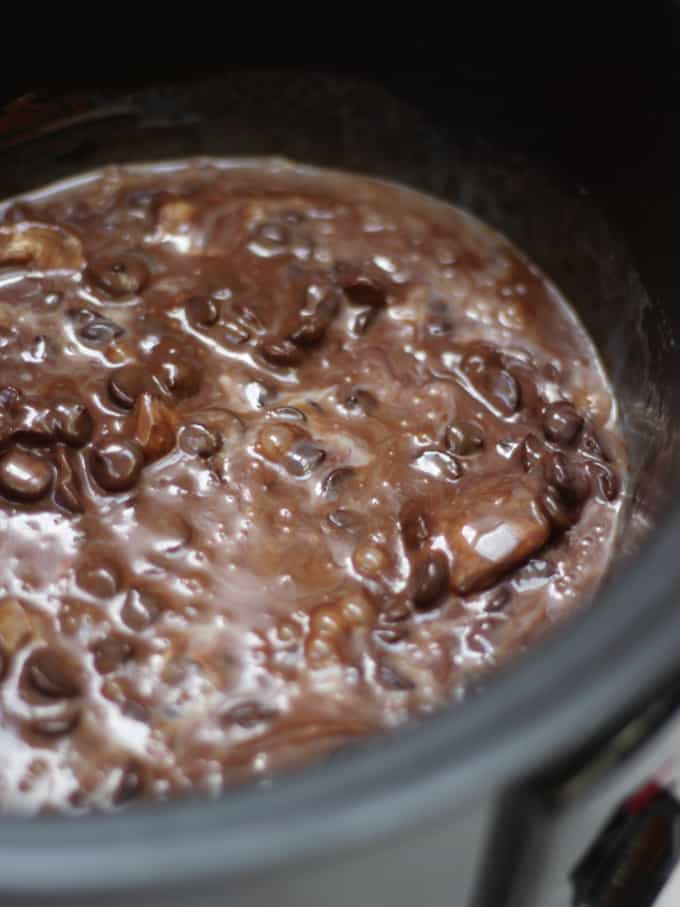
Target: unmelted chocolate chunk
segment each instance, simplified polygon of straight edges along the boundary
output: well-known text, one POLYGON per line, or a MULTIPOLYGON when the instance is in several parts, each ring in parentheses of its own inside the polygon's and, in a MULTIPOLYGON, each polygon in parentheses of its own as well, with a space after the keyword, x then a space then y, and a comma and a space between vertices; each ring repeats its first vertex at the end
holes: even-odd
POLYGON ((595 485, 599 499, 608 502, 613 502, 617 497, 619 493, 619 481, 613 469, 607 463, 601 462, 599 463, 590 463, 587 467, 588 472, 595 485))
POLYGON ((343 487, 347 485, 356 475, 356 470, 351 467, 340 467, 333 470, 324 478, 321 488, 322 494, 329 500, 336 500, 338 497, 343 487))
POLYGON ((389 690, 402 692, 415 689, 415 683, 392 667, 384 663, 380 663, 376 668, 376 681, 383 687, 389 690))
POLYGON ((108 387, 109 394, 113 402, 124 409, 132 409, 137 399, 143 392, 148 383, 148 372, 141 365, 129 364, 114 371, 109 378, 108 387))
POLYGON ((291 474, 298 477, 302 477, 307 475, 317 468, 324 460, 326 456, 325 451, 317 446, 312 442, 306 439, 301 439, 291 446, 286 455, 286 467, 291 474))
POLYGON ((371 415, 378 409, 378 399, 370 392, 361 388, 354 388, 344 399, 342 405, 345 410, 353 416, 358 415, 364 416, 371 415))
POLYGON ((90 454, 89 463, 91 474, 97 484, 106 492, 116 493, 129 490, 134 486, 141 473, 143 462, 143 451, 136 442, 124 440, 111 442, 93 449, 90 454))
POLYGON ((23 671, 28 685, 36 692, 44 697, 61 699, 77 697, 81 691, 81 685, 76 667, 65 653, 49 648, 40 648, 31 654, 24 665, 23 671))
POLYGON ((446 430, 445 443, 448 451, 457 456, 471 456, 479 452, 483 449, 485 442, 484 432, 480 426, 474 423, 465 421, 452 422, 446 430))
POLYGON ((172 339, 168 338, 158 345, 153 352, 150 364, 154 380, 163 392, 178 399, 194 396, 200 389, 203 377, 200 361, 196 356, 192 348, 176 345, 172 339))
POLYGON ((509 478, 481 480, 477 487, 441 515, 439 528, 446 539, 452 554, 450 579, 453 590, 464 595, 485 589, 526 560, 543 546, 550 536, 551 526, 540 506, 539 495, 530 485, 509 478))
POLYGON ((290 336, 290 340, 295 344, 302 347, 315 346, 322 341, 339 307, 339 302, 336 295, 332 292, 326 294, 320 301, 312 313, 302 318, 298 326, 290 336))
POLYGON ((521 406, 521 393, 520 386, 514 375, 503 366, 498 355, 484 350, 476 350, 463 357, 461 368, 467 379, 478 397, 493 411, 504 417, 512 416, 521 406))
POLYGON ((298 346, 291 340, 286 339, 276 342, 267 343, 263 345, 261 349, 262 355, 267 362, 276 366, 290 366, 298 364, 301 360, 302 356, 298 346))
POLYGON ((52 486, 54 479, 54 469, 48 460, 43 456, 17 448, 10 450, 0 457, 0 492, 11 500, 21 502, 34 502, 46 496, 52 486))
POLYGON ((558 401, 547 406, 544 413, 543 424, 545 435, 551 441, 564 446, 570 445, 577 436, 583 425, 583 418, 569 401, 558 401))
POLYGON ((430 609, 437 606, 445 596, 448 590, 449 582, 449 566, 446 557, 442 552, 437 551, 421 557, 415 564, 412 577, 412 600, 415 607, 420 610, 430 609))
POLYGON ((477 222, 419 195, 365 179, 272 163, 203 160, 169 167, 113 168, 50 190, 0 213, 0 267, 9 268, 0 306, 0 590, 0 680, 6 712, 0 813, 125 808, 134 800, 209 793, 274 774, 436 709, 495 664, 503 664, 596 588, 611 558, 627 476, 615 405, 590 342, 555 288, 501 237, 477 222))
POLYGON ((400 516, 400 522, 402 534, 405 545, 409 548, 419 548, 429 538, 430 532, 430 525, 427 512, 426 504, 412 501, 406 503, 402 509, 400 516))
POLYGON ((337 268, 339 282, 345 295, 351 304, 367 307, 376 308, 384 307, 387 303, 387 295, 383 287, 367 275, 363 273, 357 268, 350 265, 342 265, 337 268))
POLYGON ((77 337, 88 346, 103 347, 112 341, 122 336, 125 332, 124 328, 111 319, 93 313, 82 309, 76 316, 77 325, 76 332, 77 337))
POLYGON ((83 447, 91 438, 94 431, 94 420, 86 405, 79 400, 63 401, 57 403, 54 410, 55 417, 56 437, 70 446, 75 447, 83 447))
POLYGON ((362 310, 357 313, 352 324, 352 332, 355 336, 360 337, 364 335, 369 330, 377 315, 378 309, 370 307, 362 310))
POLYGON ((189 455, 207 458, 218 452, 221 446, 221 439, 219 433, 206 427, 200 423, 196 422, 182 428, 179 438, 179 444, 182 450, 189 455))
POLYGON ((187 319, 192 326, 201 327, 208 327, 214 325, 217 321, 219 317, 220 311, 217 301, 209 297, 201 296, 192 296, 185 304, 185 311, 187 319))

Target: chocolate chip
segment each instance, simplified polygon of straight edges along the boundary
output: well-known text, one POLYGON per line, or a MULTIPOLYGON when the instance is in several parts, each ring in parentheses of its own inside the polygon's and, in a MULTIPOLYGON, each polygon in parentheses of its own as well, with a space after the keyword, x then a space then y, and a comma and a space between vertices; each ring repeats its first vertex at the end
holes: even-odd
POLYGON ((472 387, 479 396, 491 409, 496 411, 502 416, 511 416, 520 408, 521 400, 521 392, 519 384, 513 374, 503 367, 497 354, 483 351, 475 351, 464 356, 461 367, 472 387))
POLYGON ((255 310, 251 307, 242 303, 240 304, 232 304, 231 309, 235 319, 250 332, 260 335, 266 332, 266 328, 262 320, 255 310))
POLYGON ((480 452, 484 448, 485 439, 483 430, 475 423, 466 421, 452 422, 446 430, 445 443, 448 450, 453 454, 460 456, 470 456, 480 452))
POLYGON ((13 410, 19 402, 22 396, 22 392, 17 388, 11 385, 5 385, 0 390, 0 409, 5 410, 13 410))
POLYGON ((291 333, 289 339, 294 345, 306 347, 315 345, 322 340, 328 327, 328 322, 316 314, 302 319, 298 327, 291 333))
POLYGON ((155 200, 157 193, 147 190, 134 190, 127 196, 127 206, 133 209, 147 209, 155 200))
POLYGON ((128 593, 121 612, 121 617, 125 624, 135 631, 140 632, 148 628, 161 616, 161 605, 157 598, 148 592, 137 589, 131 589, 128 593))
POLYGON ((189 351, 180 352, 173 347, 169 347, 156 353, 154 367, 154 378, 164 392, 178 398, 193 397, 200 390, 203 376, 199 363, 191 360, 189 351))
POLYGON ((449 307, 446 301, 442 299, 431 299, 428 303, 429 316, 426 323, 426 329, 428 334, 432 336, 440 336, 448 334, 452 331, 453 327, 449 307))
POLYGON ((125 331, 122 327, 111 320, 102 316, 96 316, 92 315, 92 317, 82 319, 80 325, 76 331, 77 337, 89 346, 106 346, 113 340, 123 335, 125 331))
POLYGON ((326 452, 307 439, 301 439, 293 444, 291 448, 286 452, 285 459, 286 468, 293 475, 300 477, 307 476, 323 462, 326 456, 326 452))
POLYGON ((262 355, 268 363, 278 366, 288 366, 298 364, 301 360, 301 354, 299 349, 291 340, 282 340, 263 345, 261 349, 262 355))
POLYGON ((267 412, 267 417, 274 418, 281 421, 287 421, 305 423, 307 418, 303 411, 295 407, 289 406, 284 406, 280 407, 277 407, 267 412))
POLYGON ((374 395, 368 391, 359 388, 355 388, 345 397, 342 404, 344 409, 349 413, 353 415, 360 415, 365 416, 374 413, 378 407, 378 402, 374 395))
POLYGON ((0 681, 4 679, 9 665, 9 656, 2 644, 0 644, 0 681))
POLYGON ((220 333, 221 339, 232 345, 240 345, 248 341, 251 335, 247 328, 237 322, 229 321, 222 324, 220 333))
POLYGON ((541 495, 539 501, 540 506, 553 525, 559 530, 564 530, 573 524, 578 516, 578 512, 569 500, 553 485, 548 485, 541 495))
POLYGON ((414 689, 415 685, 413 681, 398 672, 387 664, 381 663, 376 666, 375 676, 378 683, 383 687, 389 690, 396 691, 406 691, 414 689))
POLYGON ((220 446, 230 448, 239 444, 242 440, 245 428, 242 420, 236 413, 224 407, 215 406, 195 411, 192 415, 192 424, 203 426, 219 438, 220 446))
POLYGON ((486 603, 486 610, 492 613, 501 612, 507 608, 511 601, 512 596, 510 591, 505 585, 492 591, 489 596, 486 603))
POLYGON ((81 565, 76 574, 76 583, 81 590, 94 597, 105 601, 111 599, 117 594, 119 587, 119 577, 116 568, 107 561, 93 557, 93 559, 81 565))
POLYGON ((252 701, 240 703, 234 706, 222 715, 220 719, 223 724, 237 724, 244 728, 251 728, 263 723, 269 723, 277 717, 279 713, 277 709, 252 701))
POLYGON ((509 415, 514 413, 519 409, 521 398, 520 387, 516 378, 509 372, 503 369, 498 372, 492 392, 492 396, 497 406, 504 414, 509 415))
POLYGON ((417 563, 412 576, 412 600, 415 607, 420 610, 425 610, 437 606, 448 591, 449 579, 449 571, 447 559, 442 552, 434 552, 417 563))
POLYGON ((400 522, 402 535, 405 545, 409 548, 415 549, 419 547, 429 538, 430 532, 427 516, 419 502, 408 502, 402 509, 400 516, 400 522))
POLYGON ((192 456, 197 456, 203 458, 207 458, 218 452, 221 446, 221 439, 219 433, 213 431, 199 423, 193 423, 182 428, 179 437, 179 446, 186 453, 192 456))
POLYGON ((350 481, 356 474, 356 470, 351 467, 338 467, 330 472, 323 480, 321 488, 322 493, 328 500, 336 500, 338 496, 340 489, 350 481))
POLYGON ((358 275, 355 279, 342 283, 342 288, 345 295, 351 304, 364 307, 379 308, 384 307, 387 303, 387 295, 384 289, 364 275, 358 275))
POLYGON ((111 254, 103 253, 90 259, 87 271, 89 277, 95 284, 113 297, 120 298, 133 296, 141 292, 147 284, 150 276, 148 267, 140 258, 130 253, 111 254))
POLYGON ((381 612, 381 621, 388 623, 398 623, 411 617, 413 612, 407 601, 399 601, 391 604, 381 612))
POLYGON ((30 502, 36 501, 48 494, 54 479, 54 470, 50 463, 44 458, 36 454, 24 451, 18 448, 13 448, 0 458, 0 492, 13 501, 30 502))
POLYGON ((357 512, 344 508, 338 508, 328 515, 328 522, 335 528, 351 533, 358 531, 363 524, 363 520, 357 512))
POLYGON ((379 642, 389 646, 398 644, 408 637, 409 633, 409 628, 400 624, 395 626, 384 626, 379 628, 373 632, 374 638, 379 642))
POLYGON ((445 452, 437 450, 426 450, 417 456, 413 462, 414 467, 421 472, 440 480, 451 482, 458 480, 461 476, 463 472, 461 465, 454 456, 445 452))
POLYGON ((45 697, 62 699, 77 697, 81 691, 79 678, 77 670, 66 654, 49 648, 42 648, 34 651, 27 659, 23 669, 26 680, 35 691, 45 697))
POLYGON ((547 482, 557 488, 566 502, 575 505, 581 502, 587 497, 589 484, 587 476, 583 467, 571 461, 561 452, 552 452, 544 458, 544 471, 547 482))
POLYGON ((39 404, 35 404, 24 399, 16 403, 12 408, 12 436, 17 441, 30 446, 51 444, 55 439, 55 420, 54 415, 50 408, 39 404))
POLYGON ((143 453, 139 445, 131 441, 122 440, 110 442, 92 450, 89 459, 90 470, 94 479, 101 488, 111 493, 126 491, 134 486, 141 472, 143 463, 143 453))
POLYGON ((139 796, 143 793, 144 787, 144 771, 143 767, 140 763, 133 761, 128 764, 122 771, 121 779, 112 797, 113 802, 117 805, 122 805, 139 796))
POLYGON ((535 434, 530 434, 525 437, 520 448, 520 454, 523 466, 526 472, 530 472, 534 468, 541 465, 545 456, 546 452, 544 445, 535 434))
POLYGON ((453 325, 450 320, 441 318, 429 318, 426 325, 427 333, 432 336, 443 336, 448 334, 453 330, 453 325))
POLYGON ((303 318, 298 326, 291 334, 289 339, 296 345, 305 347, 315 345, 322 340, 329 326, 339 307, 339 300, 333 292, 326 294, 319 302, 313 313, 303 318))
POLYGON ((619 481, 613 469, 604 463, 599 463, 591 462, 587 467, 589 474, 594 482, 599 499, 606 502, 611 502, 615 500, 619 492, 619 481))
POLYGON ((81 447, 91 439, 94 431, 94 421, 86 405, 79 401, 61 401, 54 407, 56 434, 57 438, 72 447, 81 447))
POLYGON ((218 304, 214 299, 204 296, 193 296, 185 302, 185 312, 187 319, 192 326, 205 327, 212 326, 217 322, 220 312, 218 304))
POLYGON ((54 458, 57 469, 57 478, 54 496, 56 504, 71 513, 77 514, 83 512, 82 490, 80 480, 71 463, 65 449, 61 448, 55 452, 54 458))
POLYGON ((572 404, 566 401, 559 401, 546 406, 543 417, 543 427, 545 435, 549 440, 562 446, 568 446, 574 441, 583 424, 583 418, 577 411, 572 404))
POLYGON ((608 459, 598 438, 592 428, 585 428, 582 433, 578 448, 580 452, 591 458, 598 460, 604 460, 608 459))
POLYGON ((290 241, 290 234, 287 228, 281 224, 274 222, 265 222, 258 225, 255 231, 255 235, 258 241, 275 247, 288 245, 290 241))
POLYGON ((375 308, 366 308, 357 313, 352 323, 352 333, 357 337, 363 336, 368 330, 376 318, 378 310, 375 308))
POLYGON ((140 366, 135 364, 129 364, 115 370, 109 379, 108 386, 109 394, 114 403, 124 409, 132 409, 137 399, 144 391, 148 382, 147 372, 140 366))
POLYGON ((96 645, 93 651, 95 669, 101 674, 105 675, 115 671, 120 665, 131 657, 134 651, 130 642, 122 638, 111 635, 96 645))

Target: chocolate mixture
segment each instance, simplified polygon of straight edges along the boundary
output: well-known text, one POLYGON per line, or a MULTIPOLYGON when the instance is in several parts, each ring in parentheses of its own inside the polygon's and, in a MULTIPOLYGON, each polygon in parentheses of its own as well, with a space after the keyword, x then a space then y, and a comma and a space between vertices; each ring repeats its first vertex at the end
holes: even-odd
POLYGON ((233 781, 262 776, 432 710, 460 694, 469 679, 524 648, 538 633, 592 593, 607 566, 619 517, 624 461, 614 400, 591 342, 555 288, 509 242, 460 211, 397 186, 270 161, 194 161, 179 165, 105 170, 4 206, 0 232, 0 806, 12 810, 107 808, 142 795, 158 798, 189 791, 216 793, 233 781))

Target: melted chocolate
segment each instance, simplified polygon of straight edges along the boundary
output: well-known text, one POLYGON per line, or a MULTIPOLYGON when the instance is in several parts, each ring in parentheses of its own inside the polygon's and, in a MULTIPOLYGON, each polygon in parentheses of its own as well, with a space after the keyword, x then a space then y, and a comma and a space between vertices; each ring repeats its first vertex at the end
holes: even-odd
POLYGON ((396 186, 274 162, 195 161, 175 166, 107 170, 6 205, 0 223, 0 524, 1 807, 14 810, 77 810, 193 791, 215 794, 232 781, 263 776, 441 706, 460 692, 468 679, 510 657, 593 592, 607 567, 619 516, 625 462, 612 395, 592 343, 553 285, 506 240, 458 210, 396 186))

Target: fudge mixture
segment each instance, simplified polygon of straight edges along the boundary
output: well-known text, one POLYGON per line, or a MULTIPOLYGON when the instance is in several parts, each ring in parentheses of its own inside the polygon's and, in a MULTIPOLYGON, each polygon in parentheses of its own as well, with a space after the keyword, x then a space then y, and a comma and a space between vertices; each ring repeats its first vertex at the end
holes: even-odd
POLYGON ((111 809, 140 797, 165 798, 187 792, 217 794, 232 783, 262 778, 434 710, 463 694, 469 681, 518 652, 592 594, 607 567, 620 520, 625 461, 614 399, 593 344, 554 285, 503 237, 452 207, 396 185, 269 160, 204 160, 105 170, 7 202, 0 209, 0 810, 25 812, 111 809))

